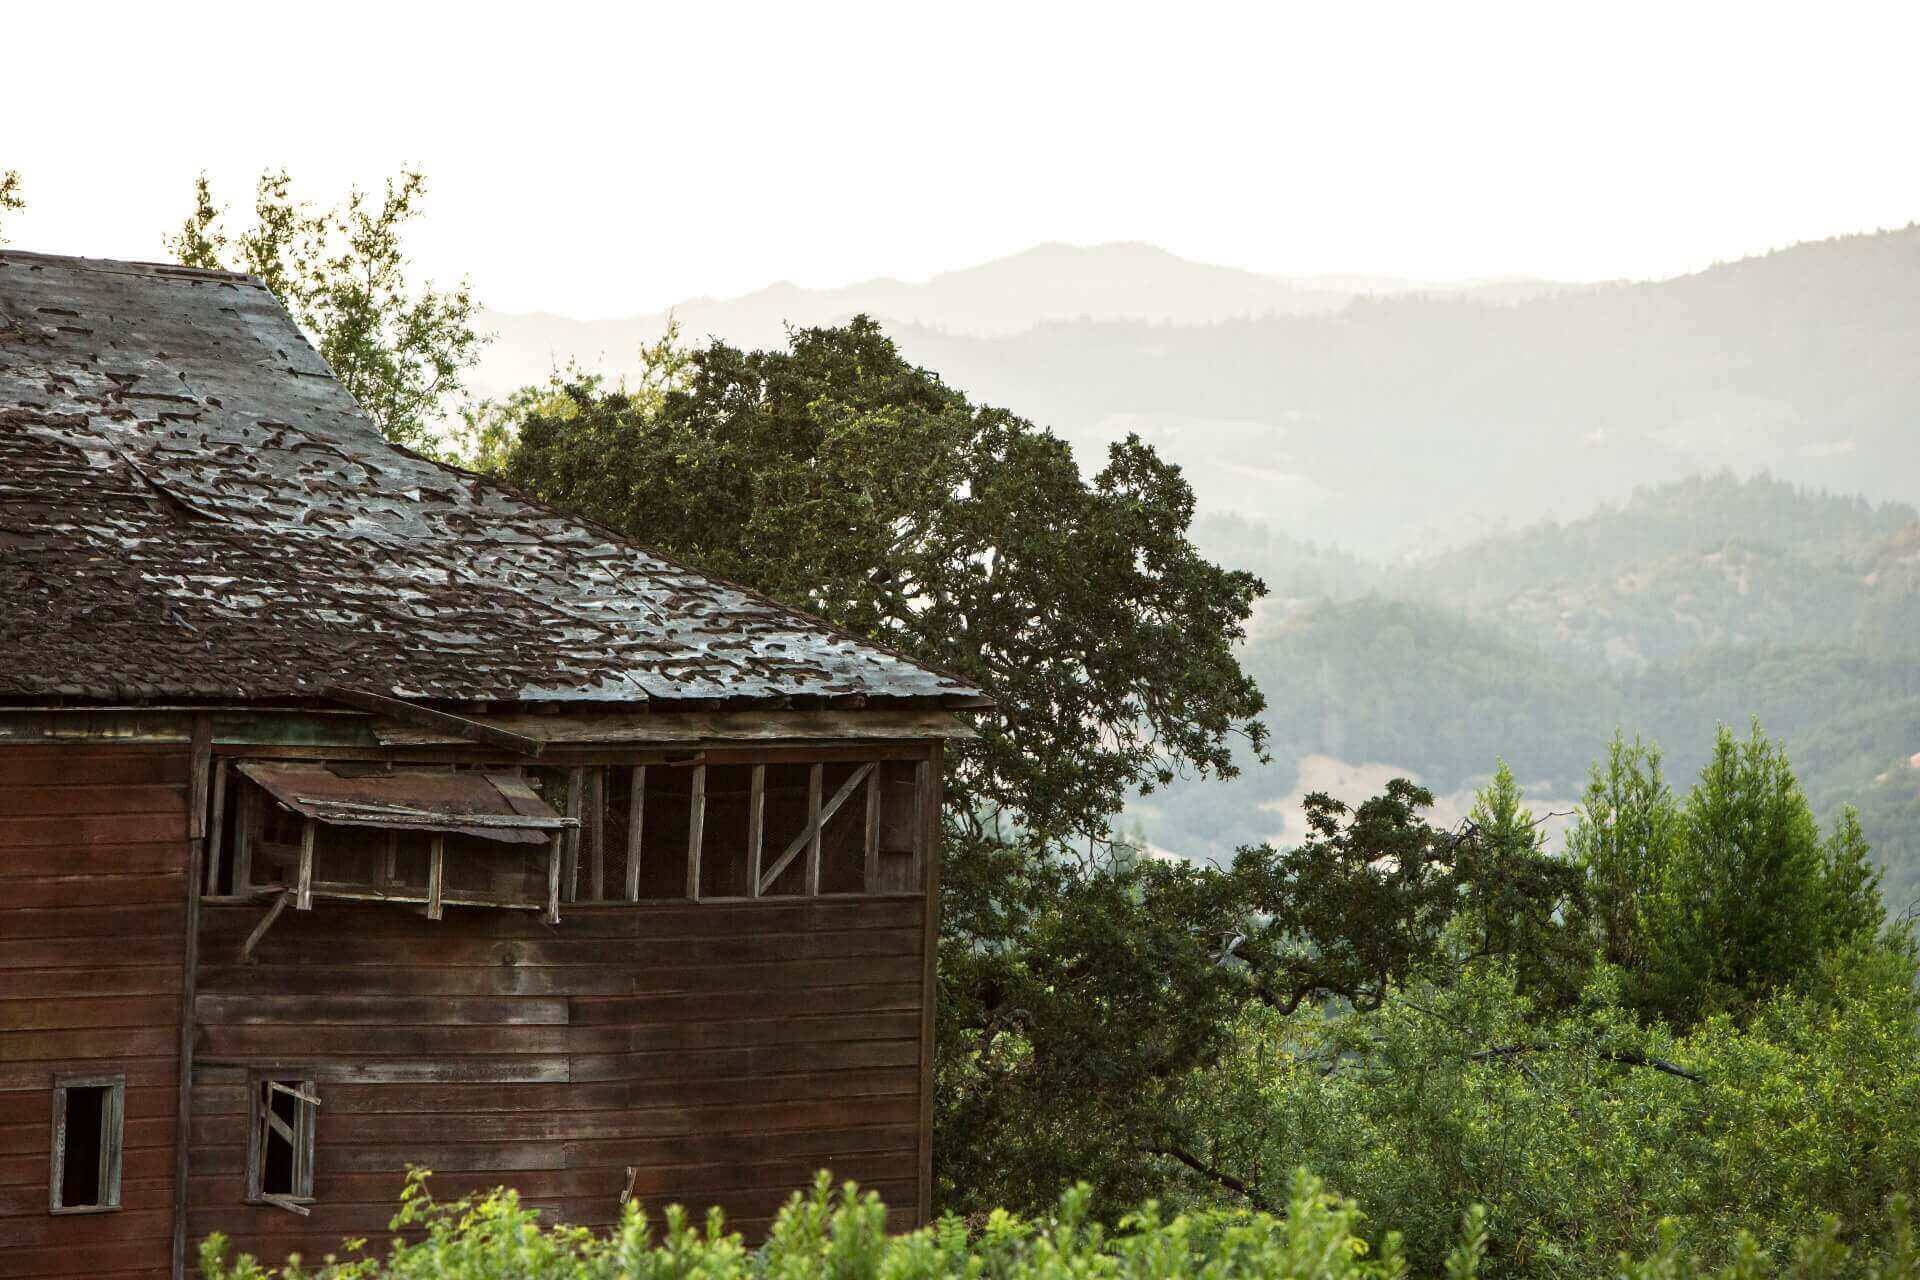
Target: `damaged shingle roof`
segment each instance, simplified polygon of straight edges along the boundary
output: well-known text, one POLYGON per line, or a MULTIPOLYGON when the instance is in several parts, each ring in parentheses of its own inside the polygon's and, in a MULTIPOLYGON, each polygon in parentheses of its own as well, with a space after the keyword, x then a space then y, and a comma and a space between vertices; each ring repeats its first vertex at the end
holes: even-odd
POLYGON ((976 694, 966 683, 669 561, 478 478, 388 446, 263 286, 246 276, 0 251, 0 698, 311 698, 334 686, 428 700, 621 702, 840 696, 964 700, 976 694))

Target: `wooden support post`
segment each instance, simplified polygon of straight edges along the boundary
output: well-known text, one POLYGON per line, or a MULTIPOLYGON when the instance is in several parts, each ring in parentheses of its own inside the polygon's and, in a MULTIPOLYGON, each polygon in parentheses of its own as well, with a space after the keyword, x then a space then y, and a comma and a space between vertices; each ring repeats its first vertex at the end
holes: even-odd
POLYGON ((390 830, 385 834, 381 874, 381 882, 384 887, 391 887, 398 882, 398 833, 390 830))
POLYGON ((217 895, 222 849, 224 845, 226 796, 229 761, 223 756, 214 761, 210 826, 206 842, 204 890, 208 895, 217 895))
POLYGON ((550 840, 547 894, 546 921, 549 925, 558 924, 560 917, 559 911, 562 865, 564 860, 565 832, 556 830, 550 840))
POLYGON ((431 839, 429 851, 427 919, 438 920, 443 918, 444 865, 446 839, 444 834, 434 833, 431 839))
POLYGON ((918 1178, 918 1226, 932 1221, 933 1191, 932 1141, 936 1012, 938 989, 937 967, 940 903, 938 856, 943 778, 943 743, 935 740, 930 746, 928 759, 916 769, 918 786, 916 846, 924 869, 922 964, 918 1178))
POLYGON ((642 839, 644 831, 644 807, 647 766, 637 764, 631 771, 625 893, 626 899, 631 902, 639 901, 642 839))
MULTIPOLYGON (((172 1280, 185 1280, 188 1226, 189 1151, 192 1123, 192 1095, 200 892, 203 874, 212 883, 214 874, 202 871, 207 859, 207 840, 190 841, 184 897, 184 952, 178 1039, 178 1083, 177 1087, 170 1272, 172 1280)), ((207 726, 203 737, 210 752, 211 718, 203 715, 195 726, 196 758, 203 738, 201 723, 207 726)), ((116 1105, 125 1105, 122 1096, 116 1105)), ((224 760, 220 777, 224 779, 224 760)), ((210 891, 218 886, 208 883, 210 891)))
POLYGON ((764 838, 765 781, 765 765, 757 764, 752 767, 748 814, 748 879, 750 896, 757 898, 762 896, 761 876, 764 838))
POLYGON ((707 765, 699 764, 693 767, 689 820, 686 897, 696 901, 700 896, 707 776, 707 765))
POLYGON ((579 767, 569 770, 566 809, 566 816, 576 820, 576 825, 567 828, 566 852, 562 874, 562 890, 565 901, 578 901, 578 879, 581 829, 578 823, 584 804, 584 770, 579 767))
POLYGON ((212 732, 210 715, 203 713, 194 717, 192 730, 189 793, 188 835, 190 839, 203 839, 206 835, 211 767, 211 748, 212 732))
POLYGON ((604 767, 596 767, 587 771, 585 807, 581 817, 585 827, 588 846, 590 898, 593 902, 606 900, 605 885, 605 785, 606 771, 604 767))
POLYGON ((806 847, 805 880, 805 894, 811 898, 820 894, 822 850, 822 828, 827 818, 822 811, 824 767, 822 763, 813 763, 809 773, 809 818, 810 832, 806 847))
POLYGON ((881 887, 880 851, 882 782, 882 766, 875 764, 867 776, 863 890, 868 893, 880 892, 881 887))
POLYGON ((306 911, 312 909, 312 891, 313 869, 318 822, 309 817, 303 823, 297 877, 297 892, 296 909, 306 911))
POLYGON ((250 896, 252 889, 251 868, 254 830, 257 820, 257 788, 251 784, 241 783, 237 804, 234 859, 231 892, 237 896, 250 896))

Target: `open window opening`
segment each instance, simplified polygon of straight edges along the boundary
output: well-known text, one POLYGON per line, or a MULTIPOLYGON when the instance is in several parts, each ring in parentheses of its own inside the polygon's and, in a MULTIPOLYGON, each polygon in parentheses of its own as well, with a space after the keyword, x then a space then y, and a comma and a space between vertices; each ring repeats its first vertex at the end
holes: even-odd
POLYGON ((119 1208, 124 1111, 124 1077, 57 1077, 54 1090, 50 1211, 57 1214, 104 1212, 119 1208))
POLYGON ((253 1078, 251 1129, 248 1169, 248 1200, 269 1204, 306 1216, 313 1201, 314 1138, 320 1101, 312 1079, 289 1073, 276 1073, 253 1078))
POLYGON ((208 884, 212 892, 254 897, 292 894, 297 909, 309 909, 315 897, 419 903, 437 920, 449 905, 541 909, 557 919, 560 858, 578 818, 561 816, 526 778, 511 770, 399 767, 383 763, 302 763, 222 761, 214 782, 208 884))

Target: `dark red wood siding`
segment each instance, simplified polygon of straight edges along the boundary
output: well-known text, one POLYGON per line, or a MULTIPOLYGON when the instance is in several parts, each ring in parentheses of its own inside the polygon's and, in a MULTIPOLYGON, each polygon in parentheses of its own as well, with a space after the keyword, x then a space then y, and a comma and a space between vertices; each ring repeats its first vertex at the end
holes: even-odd
POLYGON ((51 1276, 158 1277, 169 1274, 173 1216, 179 1032, 185 937, 188 755, 184 749, 0 746, 0 1280, 51 1276), (56 1073, 126 1074, 122 1207, 116 1212, 69 1216, 48 1214, 52 1088, 56 1073))
POLYGON ((905 895, 781 902, 568 906, 558 927, 523 912, 451 908, 439 923, 405 907, 320 901, 311 913, 286 911, 246 965, 238 951, 265 907, 206 906, 201 919, 188 1227, 194 1241, 216 1228, 272 1262, 294 1249, 313 1259, 349 1235, 381 1237, 410 1162, 433 1168, 438 1196, 509 1183, 551 1217, 593 1226, 615 1222, 628 1166, 637 1167, 633 1190, 655 1219, 673 1201, 702 1214, 714 1203, 753 1237, 790 1193, 823 1166, 881 1192, 903 1228, 917 1219, 921 1152, 925 899, 905 895), (247 1069, 266 1065, 305 1068, 320 1090, 312 1216, 244 1203, 247 1069))

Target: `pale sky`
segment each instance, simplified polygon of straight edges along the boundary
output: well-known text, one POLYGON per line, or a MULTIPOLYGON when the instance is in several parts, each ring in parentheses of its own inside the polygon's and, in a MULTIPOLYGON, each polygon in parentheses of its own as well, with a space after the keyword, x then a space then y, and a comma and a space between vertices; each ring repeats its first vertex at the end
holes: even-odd
POLYGON ((484 304, 589 318, 649 311, 695 295, 732 296, 780 280, 824 288, 882 274, 916 279, 1046 242, 1150 241, 1188 257, 1275 273, 1371 272, 1445 280, 1507 273, 1573 279, 1669 275, 1811 237, 1902 225, 1919 217, 1920 9, 1912 5, 1465 4, 1075 5, 967 3, 642 5, 174 4, 8 4, 0 16, 5 108, 0 114, 0 168, 20 169, 31 208, 7 225, 15 248, 152 259, 205 167, 229 200, 243 201, 262 166, 287 164, 305 193, 326 201, 412 161, 425 165, 434 187, 412 244, 420 265, 441 279, 469 275, 484 304))

